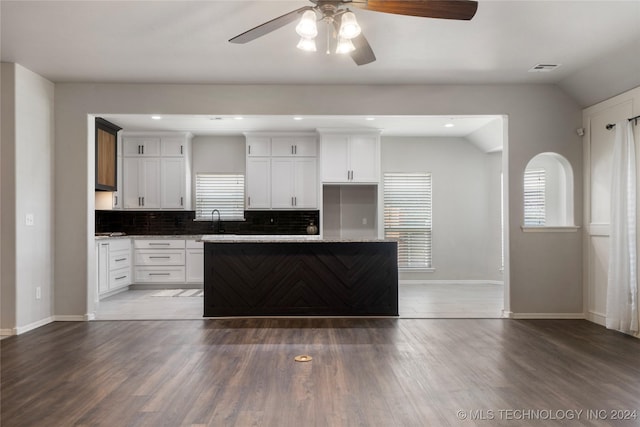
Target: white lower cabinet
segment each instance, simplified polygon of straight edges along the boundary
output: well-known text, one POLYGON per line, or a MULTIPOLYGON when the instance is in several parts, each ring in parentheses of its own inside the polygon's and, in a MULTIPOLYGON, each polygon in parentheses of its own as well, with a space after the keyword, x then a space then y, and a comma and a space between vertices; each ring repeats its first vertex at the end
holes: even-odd
POLYGON ((187 244, 193 240, 175 239, 136 239, 134 242, 134 256, 135 260, 134 275, 134 282, 138 284, 164 284, 183 285, 187 283, 202 283, 189 280, 189 262, 187 244))
POLYGON ((193 240, 186 240, 186 266, 185 270, 186 276, 186 283, 193 284, 203 284, 204 280, 204 243, 193 240))
POLYGON ((97 278, 98 295, 101 297, 105 295, 114 293, 114 291, 121 290, 127 287, 131 284, 131 248, 129 239, 109 239, 107 240, 100 240, 96 242, 97 250, 97 269, 98 273, 97 278))

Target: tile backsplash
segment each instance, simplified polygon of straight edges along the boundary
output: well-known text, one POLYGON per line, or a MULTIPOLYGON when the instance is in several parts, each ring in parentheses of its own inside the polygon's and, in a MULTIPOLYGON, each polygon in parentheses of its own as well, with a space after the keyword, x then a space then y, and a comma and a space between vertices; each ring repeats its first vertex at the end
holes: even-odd
MULTIPOLYGON (((213 234, 217 231, 215 222, 209 221, 194 221, 196 211, 135 211, 113 210, 95 210, 95 233, 123 232, 129 235, 188 235, 213 234)), ((319 222, 319 210, 310 210, 308 211, 245 211, 245 221, 221 221, 221 228, 224 233, 231 234, 276 234, 297 235, 306 234, 306 228, 312 220, 317 226, 319 222)))

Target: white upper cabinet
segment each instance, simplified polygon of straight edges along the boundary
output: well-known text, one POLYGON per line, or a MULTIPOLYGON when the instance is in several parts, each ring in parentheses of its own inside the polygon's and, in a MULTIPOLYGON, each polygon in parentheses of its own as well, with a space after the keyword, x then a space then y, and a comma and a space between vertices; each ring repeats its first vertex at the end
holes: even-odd
POLYGON ((269 157, 247 158, 246 171, 246 209, 267 209, 271 208, 271 161, 269 157))
POLYGON ((186 141, 184 137, 161 137, 161 157, 184 157, 186 150, 186 141))
POLYGON ((341 134, 327 133, 321 135, 320 141, 321 147, 322 181, 332 183, 378 183, 380 178, 380 143, 378 134, 341 134))
POLYGON ((246 178, 247 198, 246 209, 315 209, 318 205, 317 196, 318 192, 317 159, 317 137, 312 134, 286 134, 265 134, 255 135, 247 134, 247 174, 246 178))
POLYGON ((165 209, 185 209, 185 164, 184 159, 177 157, 175 158, 161 158, 161 206, 165 209))
POLYGON ((289 137, 271 137, 271 156, 278 157, 287 157, 291 156, 300 157, 316 157, 317 153, 317 144, 315 136, 293 136, 289 137))
POLYGON ((155 134, 125 133, 122 138, 123 146, 122 189, 119 193, 124 209, 170 209, 174 210, 191 209, 191 160, 190 151, 191 135, 174 133, 166 134, 159 133, 155 134))
POLYGON ((271 142, 269 137, 253 136, 247 136, 246 140, 246 144, 247 156, 252 157, 267 157, 271 155, 271 142))
POLYGON ((137 156, 147 156, 154 157, 160 156, 160 137, 148 136, 127 136, 123 138, 123 155, 128 157, 137 156))

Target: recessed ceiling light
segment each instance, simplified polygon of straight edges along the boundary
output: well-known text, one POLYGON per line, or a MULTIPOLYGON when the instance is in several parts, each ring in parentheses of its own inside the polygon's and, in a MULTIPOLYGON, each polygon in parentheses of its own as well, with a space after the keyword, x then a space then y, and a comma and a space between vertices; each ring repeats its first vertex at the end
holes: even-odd
POLYGON ((156 120, 161 120, 162 118, 162 117, 158 115, 155 115, 151 116, 151 119, 156 120))
POLYGON ((444 127, 449 128, 451 128, 455 126, 454 124, 449 122, 450 123, 446 123, 444 126, 444 127))
POLYGON ((365 120, 369 121, 373 121, 376 119, 373 117, 366 117, 365 120))
POLYGON ((245 118, 241 116, 235 116, 234 119, 237 120, 242 120, 245 118))
POLYGON ((292 118, 294 119, 292 120, 296 120, 298 121, 303 120, 303 117, 296 116, 292 118))

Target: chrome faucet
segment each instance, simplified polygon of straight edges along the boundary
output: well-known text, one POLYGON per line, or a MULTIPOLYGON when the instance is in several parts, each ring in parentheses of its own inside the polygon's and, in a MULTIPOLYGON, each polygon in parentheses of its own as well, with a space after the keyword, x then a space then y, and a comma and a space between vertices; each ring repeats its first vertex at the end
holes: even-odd
POLYGON ((216 234, 220 234, 221 232, 221 220, 220 211, 217 209, 213 209, 211 213, 212 217, 212 228, 214 224, 214 213, 217 213, 218 219, 216 225, 216 234))

